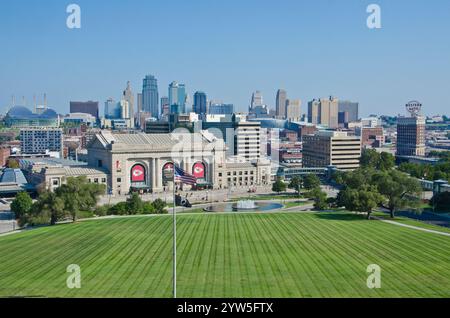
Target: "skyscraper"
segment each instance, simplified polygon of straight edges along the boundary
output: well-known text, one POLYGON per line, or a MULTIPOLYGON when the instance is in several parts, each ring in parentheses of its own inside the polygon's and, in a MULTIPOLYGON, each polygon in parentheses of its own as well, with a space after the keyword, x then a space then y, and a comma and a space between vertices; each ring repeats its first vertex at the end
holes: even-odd
POLYGON ((185 113, 186 111, 185 107, 186 99, 185 85, 179 83, 175 81, 173 81, 173 82, 169 84, 168 94, 170 107, 172 113, 185 113))
POLYGON ((164 115, 168 115, 170 113, 170 109, 169 98, 167 96, 163 96, 162 98, 161 96, 161 102, 160 100, 161 108, 161 114, 164 115))
POLYGON ((128 80, 126 89, 123 92, 123 99, 128 102, 128 109, 129 115, 128 113, 127 118, 134 118, 134 97, 133 93, 131 89, 130 80, 129 82, 128 80))
POLYGON ((195 112, 197 114, 202 115, 207 113, 207 97, 205 93, 200 91, 198 91, 194 93, 194 95, 193 112, 195 112))
POLYGON ((257 90, 252 95, 250 108, 252 109, 257 106, 262 106, 263 104, 263 98, 261 92, 257 90))
POLYGON ((286 117, 286 107, 287 93, 285 90, 281 89, 280 88, 277 92, 276 99, 276 115, 278 118, 285 119, 286 117))
POLYGON ((142 98, 142 111, 149 112, 152 117, 159 118, 159 104, 158 106, 159 98, 157 80, 153 75, 148 75, 143 79, 142 98))
POLYGON ((142 93, 138 93, 137 96, 137 110, 138 112, 142 112, 143 111, 142 98, 142 93))
POLYGON ((338 127, 338 99, 330 96, 329 98, 322 98, 319 100, 315 100, 308 102, 308 120, 310 123, 323 125, 333 129, 338 127))
POLYGON ((319 119, 320 121, 319 115, 320 103, 318 100, 314 99, 312 101, 308 102, 308 122, 313 124, 315 125, 320 124, 319 119))
POLYGON ((341 113, 347 112, 348 114, 348 122, 353 122, 358 121, 359 115, 359 103, 357 102, 347 101, 349 100, 341 101, 341 99, 338 103, 338 112, 343 112, 341 113))
POLYGON ((300 121, 301 117, 301 100, 299 99, 287 99, 286 102, 285 112, 286 112, 284 117, 289 120, 292 121, 300 121))
POLYGON ((208 113, 211 114, 217 114, 215 115, 224 114, 233 114, 234 112, 234 105, 232 104, 215 103, 211 103, 209 106, 209 110, 208 113))
POLYGON ((106 101, 105 102, 105 108, 104 113, 105 118, 110 119, 117 119, 121 117, 121 111, 120 104, 115 102, 114 99, 110 98, 106 101))

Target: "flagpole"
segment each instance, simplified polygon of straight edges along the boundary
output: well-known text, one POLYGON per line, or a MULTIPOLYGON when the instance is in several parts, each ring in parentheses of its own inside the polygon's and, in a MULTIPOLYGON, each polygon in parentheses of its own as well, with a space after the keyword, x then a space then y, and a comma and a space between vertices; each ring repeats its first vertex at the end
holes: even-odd
POLYGON ((173 298, 176 298, 176 247, 176 215, 175 208, 176 204, 175 197, 175 160, 173 163, 173 298))

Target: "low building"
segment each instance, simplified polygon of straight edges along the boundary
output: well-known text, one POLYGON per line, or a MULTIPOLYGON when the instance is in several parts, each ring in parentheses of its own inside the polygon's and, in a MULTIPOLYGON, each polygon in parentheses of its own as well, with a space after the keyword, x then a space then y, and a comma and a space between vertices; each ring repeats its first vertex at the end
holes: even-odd
POLYGON ((31 193, 35 193, 35 187, 31 184, 28 181, 21 170, 22 169, 18 169, 7 168, 2 171, 0 178, 0 196, 3 197, 15 196, 18 192, 25 191, 31 193))
POLYGON ((384 131, 383 127, 363 127, 359 130, 359 132, 357 128, 357 135, 361 136, 362 147, 369 147, 378 148, 383 146, 384 144, 384 131))
POLYGON ((348 136, 346 132, 330 131, 320 131, 315 134, 303 136, 303 167, 322 167, 333 166, 341 170, 352 170, 359 167, 361 154, 361 141, 360 137, 354 136, 348 136))

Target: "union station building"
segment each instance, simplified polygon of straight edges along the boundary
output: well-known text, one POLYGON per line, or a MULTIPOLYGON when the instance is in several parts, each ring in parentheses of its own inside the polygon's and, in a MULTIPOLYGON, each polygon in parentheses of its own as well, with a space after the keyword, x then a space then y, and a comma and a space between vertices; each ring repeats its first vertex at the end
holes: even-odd
MULTIPOLYGON (((195 133, 147 134, 142 133, 132 134, 126 134, 114 133, 104 130, 94 136, 87 147, 87 168, 96 170, 106 178, 95 178, 95 180, 102 180, 106 181, 109 194, 116 195, 127 194, 133 191, 157 193, 173 189, 173 163, 197 178, 195 189, 225 189, 231 187, 237 187, 250 188, 254 186, 271 184, 271 165, 268 159, 258 159, 250 161, 235 157, 231 158, 226 158, 226 149, 223 139, 219 139, 206 131, 195 133)), ((176 185, 184 190, 192 189, 187 185, 176 185)))

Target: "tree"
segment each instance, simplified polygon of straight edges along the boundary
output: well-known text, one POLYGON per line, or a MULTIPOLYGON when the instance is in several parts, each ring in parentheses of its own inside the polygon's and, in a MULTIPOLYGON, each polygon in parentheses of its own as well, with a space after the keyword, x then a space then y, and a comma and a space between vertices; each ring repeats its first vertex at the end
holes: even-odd
POLYGON ((10 168, 15 169, 19 169, 20 167, 20 166, 17 160, 12 159, 8 159, 7 163, 7 167, 10 168))
POLYGON ((376 185, 379 192, 381 194, 385 197, 388 210, 392 219, 396 211, 403 208, 417 209, 420 203, 420 199, 419 198, 422 190, 419 181, 397 170, 393 170, 388 172, 380 172, 373 176, 372 182, 376 185))
POLYGON ((154 205, 150 202, 144 202, 143 207, 143 214, 156 214, 154 205))
POLYGON ((158 198, 159 199, 154 200, 152 204, 154 208, 155 213, 158 214, 166 214, 169 212, 164 208, 166 207, 166 203, 162 200, 158 198))
POLYGON ((327 198, 327 194, 318 187, 316 187, 310 191, 310 197, 313 199, 314 203, 314 209, 319 210, 324 210, 327 208, 328 208, 327 198))
POLYGON ((32 209, 32 214, 31 219, 33 224, 47 223, 50 222, 50 225, 54 225, 58 221, 64 219, 65 215, 65 209, 64 200, 55 193, 48 191, 44 191, 46 192, 41 193, 37 201, 33 204, 32 209))
POLYGON ((360 164, 362 168, 374 167, 378 167, 377 166, 380 160, 380 155, 376 150, 372 149, 364 149, 362 152, 360 159, 360 164))
POLYGON ((15 218, 19 220, 19 224, 23 225, 24 224, 25 224, 31 210, 33 202, 30 196, 27 192, 19 192, 11 204, 11 209, 15 214, 15 218))
POLYGON ((431 201, 431 202, 436 210, 439 211, 450 211, 450 192, 444 192, 434 195, 433 197, 431 201))
POLYGON ((286 189, 286 185, 282 179, 278 177, 274 183, 273 183, 272 187, 272 191, 277 192, 279 194, 280 192, 284 192, 286 189))
POLYGON ((88 182, 86 176, 81 176, 79 177, 71 177, 67 178, 66 183, 62 185, 55 190, 56 195, 64 201, 65 209, 66 213, 70 214, 71 218, 75 222, 80 211, 90 211, 94 209, 98 201, 98 197, 106 191, 104 185, 88 182))
POLYGON ((128 214, 132 215, 137 214, 142 214, 144 209, 144 204, 138 193, 134 192, 128 200, 127 198, 127 208, 128 214))
POLYGON ((338 195, 337 201, 339 206, 343 206, 350 211, 354 211, 363 212, 367 213, 367 218, 370 219, 370 216, 374 208, 381 204, 383 200, 383 196, 380 194, 375 186, 364 185, 364 186, 358 189, 354 189, 347 187, 340 191, 338 195))
POLYGON ((387 152, 382 152, 380 155, 380 160, 377 166, 377 169, 382 170, 391 170, 395 165, 395 157, 391 154, 387 152))
POLYGON ((294 176, 290 181, 288 187, 295 190, 296 191, 299 196, 300 194, 300 189, 302 188, 303 184, 303 178, 298 176, 294 176))
POLYGON ((392 154, 385 152, 379 153, 374 149, 364 149, 360 159, 360 163, 362 168, 371 168, 379 170, 388 170, 392 169, 395 165, 395 158, 392 154))
POLYGON ((311 190, 316 188, 320 186, 320 180, 318 176, 314 174, 308 174, 304 179, 304 186, 307 190, 311 190))
POLYGON ((112 206, 108 212, 108 214, 113 215, 125 215, 128 213, 128 209, 127 202, 120 202, 112 206))

